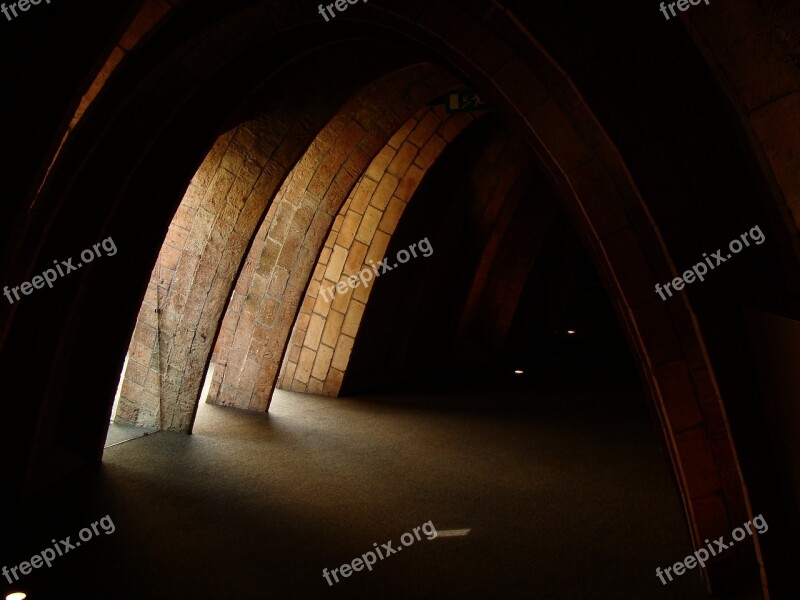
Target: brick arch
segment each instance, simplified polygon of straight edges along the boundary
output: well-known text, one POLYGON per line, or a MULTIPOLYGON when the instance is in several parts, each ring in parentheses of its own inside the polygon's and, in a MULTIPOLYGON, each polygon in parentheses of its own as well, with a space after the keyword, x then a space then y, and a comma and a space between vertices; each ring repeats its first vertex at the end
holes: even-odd
MULTIPOLYGON (((402 211, 411 200, 420 180, 429 167, 420 172, 418 159, 414 159, 411 148, 420 136, 413 134, 431 127, 431 113, 422 113, 405 125, 378 155, 340 211, 316 268, 291 335, 289 347, 283 360, 277 388, 336 397, 339 393, 372 287, 359 285, 327 302, 319 292, 322 286, 327 288, 361 271, 369 261, 378 262, 389 244, 402 211), (361 244, 354 237, 362 232, 363 213, 371 211, 371 221, 378 224, 375 233, 380 244, 374 248, 375 238, 364 238, 361 244), (404 164, 409 161, 411 165, 405 175, 392 168, 396 163, 404 164), (395 202, 399 210, 386 218, 387 202, 395 202), (405 184, 410 171, 412 186, 405 184), (370 247, 365 253, 363 245, 370 247), (404 147, 407 155, 402 157, 404 147)), ((499 231, 505 232, 511 212, 506 205, 516 203, 520 195, 517 184, 524 170, 532 167, 521 144, 506 134, 495 134, 478 160, 464 177, 475 185, 475 194, 470 204, 469 228, 473 230, 476 245, 487 247, 499 231)), ((457 132, 451 119, 439 126, 443 139, 449 144, 464 127, 456 120, 457 132)), ((446 148, 439 142, 441 148, 435 158, 446 148)), ((462 114, 457 119, 467 118, 462 114)))
POLYGON ((529 168, 506 179, 506 185, 494 191, 490 204, 495 203, 502 194, 503 202, 482 243, 481 255, 460 317, 457 348, 466 351, 480 343, 487 349, 497 349, 504 345, 531 268, 556 215, 557 199, 553 191, 534 165, 525 165, 529 168))
MULTIPOLYGON (((529 225, 525 244, 521 244, 510 259, 509 269, 517 274, 521 272, 527 273, 527 266, 536 255, 543 235, 552 219, 555 197, 538 166, 532 162, 528 150, 518 137, 498 131, 465 179, 474 187, 474 196, 469 208, 469 225, 473 233, 476 266, 470 287, 463 302, 454 348, 461 355, 470 341, 467 332, 474 323, 475 313, 488 288, 498 291, 488 280, 504 240, 512 229, 512 222, 521 220, 529 225)), ((509 312, 513 313, 524 283, 523 276, 519 281, 511 278, 504 282, 503 302, 504 310, 496 314, 496 332, 488 346, 499 345, 510 323, 509 312)))
MULTIPOLYGON (((265 284, 259 291, 279 297, 262 302, 255 316, 243 295, 235 296, 227 310, 228 318, 241 325, 240 335, 230 336, 233 354, 220 353, 232 369, 218 368, 215 376, 225 383, 224 374, 245 361, 252 395, 256 373, 270 353, 262 348, 268 340, 276 340, 282 323, 290 323, 296 309, 296 298, 307 280, 302 267, 316 256, 335 207, 369 157, 379 149, 378 145, 420 98, 436 95, 453 84, 451 78, 431 65, 401 70, 361 89, 318 134, 279 190, 285 167, 297 159, 306 139, 311 139, 313 123, 306 117, 281 121, 270 115, 250 120, 221 136, 198 169, 171 223, 138 316, 122 379, 116 421, 181 431, 189 431, 214 340, 248 246, 250 259, 246 261, 236 287, 240 290, 255 279, 250 300, 254 300, 259 281, 265 284), (248 347, 256 335, 264 354, 236 354, 244 330, 248 347), (374 104, 392 106, 378 117, 374 104)), ((221 403, 232 396, 240 404, 243 386, 228 385, 221 398, 209 397, 221 403)), ((224 349, 229 334, 224 321, 217 346, 224 349)))
MULTIPOLYGON (((373 156, 395 133, 415 110, 457 83, 448 76, 414 82, 397 98, 373 94, 369 99, 370 106, 381 106, 382 119, 367 129, 358 122, 359 104, 346 107, 320 134, 287 178, 259 232, 236 287, 231 305, 225 316, 213 359, 214 368, 207 402, 257 410, 267 410, 297 310, 308 310, 311 300, 303 297, 317 257, 323 250, 324 236, 334 224, 335 218, 351 190, 373 156), (298 216, 306 219, 298 223, 298 216)), ((408 161, 398 159, 405 169, 412 170, 411 161, 419 152, 424 163, 436 154, 441 138, 434 138, 421 149, 409 144, 401 153, 408 161)), ((375 160, 383 161, 386 154, 379 154, 375 160)))
MULTIPOLYGON (((448 245, 438 248, 438 267, 422 268, 422 273, 393 286, 391 296, 402 295, 404 302, 388 301, 384 290, 378 310, 365 311, 366 303, 358 307, 358 320, 352 320, 343 339, 354 338, 354 367, 336 378, 345 380, 340 390, 347 394, 420 380, 433 375, 431 365, 451 364, 461 369, 476 362, 483 368, 504 344, 532 265, 557 213, 558 200, 551 186, 518 137, 510 134, 489 117, 457 147, 447 150, 460 157, 456 162, 457 181, 452 181, 453 171, 433 176, 432 187, 413 197, 416 204, 444 194, 457 201, 458 208, 450 208, 447 215, 428 213, 426 220, 415 219, 417 235, 409 238, 407 227, 403 242, 390 239, 389 258, 407 244, 427 234, 434 240, 448 240, 448 245), (432 292, 440 310, 438 319, 418 307, 426 305, 432 292), (463 280, 453 279, 440 271, 456 261, 463 280), (436 338, 446 341, 423 353, 419 346, 428 346, 436 338), (427 324, 409 332, 406 325, 414 322, 427 324), (436 287, 440 277, 449 277, 445 288, 436 287), (451 223, 449 235, 442 232, 441 222, 451 223), (444 292, 449 299, 443 305, 438 298, 444 292), (436 333, 421 339, 423 329, 436 333), (445 312, 457 318, 441 319, 445 312)), ((320 393, 295 377, 294 381, 286 379, 278 386, 301 392, 320 393)), ((327 323, 319 323, 323 339, 336 331, 327 323)), ((328 306, 318 299, 314 309, 319 320, 328 306)), ((360 291, 360 283, 352 293, 348 307, 352 307, 360 291)), ((307 344, 301 350, 306 353, 314 347, 307 344)), ((335 395, 332 391, 323 390, 322 395, 335 395)), ((313 344, 321 343, 317 332, 313 344)), ((300 347, 295 347, 295 356, 300 355, 300 347)), ((343 322, 337 317, 333 327, 343 322)), ((312 374, 311 383, 319 387, 312 374)), ((293 341, 299 345, 303 337, 293 341)), ((309 360, 309 368, 317 367, 309 360)))
POLYGON ((213 312, 220 310, 220 302, 224 301, 227 281, 232 280, 257 220, 276 183, 274 174, 268 171, 262 176, 272 157, 264 141, 274 134, 265 120, 247 122, 220 137, 194 176, 170 226, 147 289, 128 352, 128 363, 122 377, 120 398, 115 420, 144 426, 183 429, 187 422, 173 423, 177 412, 173 407, 181 398, 181 392, 191 385, 193 374, 188 364, 189 356, 200 355, 202 347, 212 334, 213 312))
POLYGON ((362 285, 330 298, 320 291, 367 268, 369 263, 378 264, 381 260, 403 212, 426 173, 445 149, 473 120, 472 114, 446 115, 442 106, 431 109, 422 109, 402 125, 371 162, 338 212, 315 267, 290 336, 287 350, 283 357, 277 388, 334 396, 338 395, 353 345, 372 287, 362 285))
MULTIPOLYGON (((586 243, 618 311, 649 390, 680 487, 691 535, 698 548, 705 539, 725 534, 752 515, 724 405, 699 326, 687 297, 665 307, 652 291, 656 282, 671 279, 678 274, 659 230, 620 153, 568 77, 513 15, 504 12, 490 27, 446 1, 432 10, 419 5, 412 24, 406 17, 375 9, 398 28, 400 21, 430 43, 434 40, 454 49, 468 64, 461 64, 472 80, 517 123, 542 163, 586 243), (442 35, 437 27, 445 20, 459 24, 442 35), (512 44, 519 50, 522 38, 528 46, 524 58, 516 57, 512 44)), ((736 578, 737 564, 747 563, 753 549, 742 546, 705 570, 710 587, 736 578)), ((753 550, 761 559, 757 539, 753 550)))

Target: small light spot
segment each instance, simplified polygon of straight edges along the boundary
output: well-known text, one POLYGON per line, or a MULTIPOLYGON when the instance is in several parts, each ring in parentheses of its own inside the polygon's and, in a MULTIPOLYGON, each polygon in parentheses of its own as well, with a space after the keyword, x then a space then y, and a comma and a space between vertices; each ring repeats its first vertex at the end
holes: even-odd
POLYGON ((20 592, 15 592, 6 596, 6 600, 25 600, 27 597, 26 593, 20 592))
POLYGON ((524 371, 519 369, 518 369, 514 371, 515 374, 520 375, 524 374, 524 371))
POLYGON ((465 528, 463 529, 441 530, 437 530, 437 537, 457 537, 464 536, 468 535, 471 530, 470 528, 465 528))
POLYGON ((576 332, 577 331, 569 329, 571 330, 567 330, 567 334, 570 335, 575 335, 576 332))

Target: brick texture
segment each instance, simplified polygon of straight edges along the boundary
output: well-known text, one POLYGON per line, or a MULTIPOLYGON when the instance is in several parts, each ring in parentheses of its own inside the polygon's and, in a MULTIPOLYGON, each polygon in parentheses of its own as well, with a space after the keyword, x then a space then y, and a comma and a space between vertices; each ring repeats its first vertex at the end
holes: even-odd
POLYGON ((289 350, 285 356, 277 386, 282 389, 337 396, 342 380, 374 279, 365 285, 356 279, 357 287, 353 289, 345 283, 364 269, 370 269, 368 260, 376 263, 381 260, 405 208, 423 177, 447 144, 438 131, 447 128, 451 140, 473 120, 459 116, 455 130, 441 107, 423 110, 403 124, 377 155, 353 189, 341 209, 325 242, 325 247, 331 249, 330 254, 321 256, 306 295, 306 300, 312 300, 312 290, 327 291, 316 296, 312 315, 302 308, 292 333, 289 350), (305 370, 291 368, 291 357, 308 351, 325 354, 321 359, 315 359, 315 378, 323 382, 321 388, 307 380, 305 370), (298 327, 303 317, 322 322, 322 339, 317 329, 310 329, 304 334, 298 327), (341 293, 335 289, 337 284, 347 292, 341 293), (430 140, 438 140, 434 146, 429 146, 430 140))

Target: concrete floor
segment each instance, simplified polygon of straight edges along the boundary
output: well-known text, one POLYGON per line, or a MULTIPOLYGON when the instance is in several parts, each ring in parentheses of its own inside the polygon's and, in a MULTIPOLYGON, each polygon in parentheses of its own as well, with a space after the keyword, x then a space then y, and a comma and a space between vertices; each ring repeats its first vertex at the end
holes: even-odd
POLYGON ((656 567, 672 564, 692 552, 679 501, 640 390, 575 385, 573 390, 517 390, 442 394, 429 397, 411 394, 357 399, 332 399, 278 392, 268 415, 202 405, 192 436, 161 432, 107 448, 101 472, 80 477, 22 517, 27 532, 5 564, 17 564, 48 545, 51 538, 76 537, 78 530, 108 513, 117 528, 112 535, 101 534, 56 560, 51 568, 34 571, 13 588, 29 591, 29 600, 44 598, 140 599, 383 598, 707 599, 698 573, 693 571, 664 587, 655 576, 656 567), (390 540, 396 547, 402 534, 429 521, 439 530, 470 528, 469 535, 420 541, 329 588, 321 570, 335 568, 390 540))

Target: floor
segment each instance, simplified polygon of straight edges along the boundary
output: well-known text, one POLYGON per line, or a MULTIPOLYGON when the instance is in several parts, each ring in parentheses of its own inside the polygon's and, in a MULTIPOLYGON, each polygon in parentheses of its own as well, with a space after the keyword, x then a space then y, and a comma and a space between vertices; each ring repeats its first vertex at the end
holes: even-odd
POLYGON ((106 448, 101 470, 71 483, 28 516, 27 534, 6 564, 17 564, 48 545, 51 538, 77 537, 78 531, 108 514, 114 533, 100 532, 46 567, 22 578, 16 588, 28 591, 30 599, 63 597, 132 599, 391 598, 693 599, 708 598, 696 570, 663 587, 654 569, 672 564, 692 552, 676 491, 640 389, 580 385, 543 389, 515 383, 509 389, 331 399, 278 391, 268 415, 202 404, 192 436, 160 432, 106 448), (329 586, 323 574, 390 541, 397 548, 401 535, 425 524, 441 531, 469 529, 467 534, 430 539, 421 531, 420 540, 362 570, 329 586))
POLYGON ((115 423, 111 422, 104 447, 106 448, 157 432, 157 428, 147 428, 121 423, 115 423))

